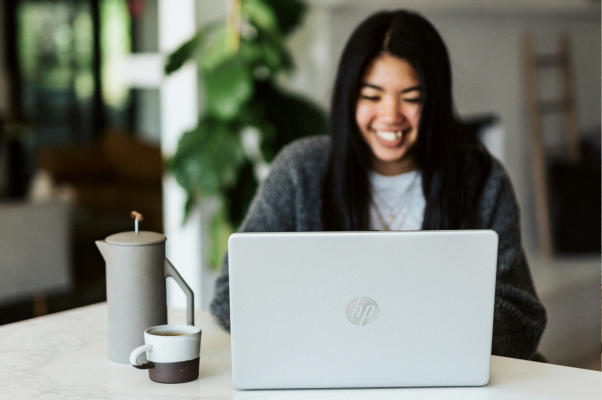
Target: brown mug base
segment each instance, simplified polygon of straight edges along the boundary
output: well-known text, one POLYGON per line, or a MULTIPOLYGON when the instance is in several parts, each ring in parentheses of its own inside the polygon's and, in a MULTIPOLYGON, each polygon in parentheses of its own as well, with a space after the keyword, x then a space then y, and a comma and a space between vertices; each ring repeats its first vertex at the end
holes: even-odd
POLYGON ((149 376, 152 381, 160 383, 183 383, 192 381, 197 379, 199 375, 199 365, 200 357, 194 359, 180 362, 164 363, 153 362, 154 366, 149 369, 149 376))

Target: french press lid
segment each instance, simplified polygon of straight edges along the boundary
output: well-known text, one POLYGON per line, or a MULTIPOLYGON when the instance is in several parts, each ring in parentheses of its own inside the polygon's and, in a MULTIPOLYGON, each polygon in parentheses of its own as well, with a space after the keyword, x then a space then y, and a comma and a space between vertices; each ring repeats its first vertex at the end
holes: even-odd
POLYGON ((166 241, 167 237, 162 234, 156 232, 148 231, 141 231, 137 233, 133 231, 124 232, 118 233, 108 236, 105 240, 107 243, 117 245, 149 245, 158 243, 166 241))
POLYGON ((139 221, 143 221, 143 216, 139 213, 135 211, 131 211, 131 217, 135 219, 135 231, 122 232, 108 236, 105 240, 108 243, 116 245, 150 245, 166 241, 166 237, 162 234, 150 231, 139 231, 138 227, 139 225, 139 221))

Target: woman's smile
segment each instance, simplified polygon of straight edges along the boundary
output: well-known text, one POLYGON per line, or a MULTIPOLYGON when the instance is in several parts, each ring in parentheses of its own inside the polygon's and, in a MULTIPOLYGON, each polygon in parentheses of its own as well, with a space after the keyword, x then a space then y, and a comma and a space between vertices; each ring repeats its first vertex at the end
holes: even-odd
POLYGON ((372 130, 377 137, 379 141, 383 146, 392 148, 400 146, 403 142, 405 137, 407 137, 407 133, 412 129, 400 130, 402 129, 396 130, 381 130, 375 129, 372 130))

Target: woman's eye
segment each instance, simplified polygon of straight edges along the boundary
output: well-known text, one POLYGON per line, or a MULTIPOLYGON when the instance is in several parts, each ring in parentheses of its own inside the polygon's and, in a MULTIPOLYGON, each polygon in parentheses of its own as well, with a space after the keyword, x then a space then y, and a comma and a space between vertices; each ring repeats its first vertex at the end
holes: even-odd
POLYGON ((419 103, 421 102, 421 98, 407 98, 403 100, 410 103, 419 103))
POLYGON ((361 98, 364 99, 371 101, 375 101, 379 100, 379 97, 377 96, 371 96, 361 95, 361 98))

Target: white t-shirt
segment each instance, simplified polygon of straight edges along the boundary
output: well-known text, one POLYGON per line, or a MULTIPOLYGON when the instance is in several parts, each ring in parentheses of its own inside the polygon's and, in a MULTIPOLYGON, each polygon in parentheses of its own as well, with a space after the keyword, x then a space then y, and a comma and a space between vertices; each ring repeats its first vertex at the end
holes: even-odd
POLYGON ((387 230, 386 224, 390 230, 420 230, 422 226, 426 204, 422 188, 422 175, 418 169, 410 172, 393 176, 385 176, 369 170, 369 179, 371 186, 372 199, 369 210, 371 230, 387 230))

